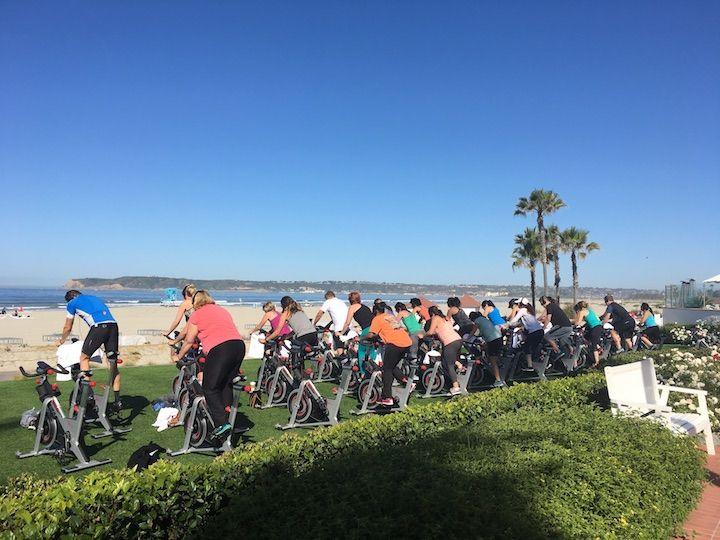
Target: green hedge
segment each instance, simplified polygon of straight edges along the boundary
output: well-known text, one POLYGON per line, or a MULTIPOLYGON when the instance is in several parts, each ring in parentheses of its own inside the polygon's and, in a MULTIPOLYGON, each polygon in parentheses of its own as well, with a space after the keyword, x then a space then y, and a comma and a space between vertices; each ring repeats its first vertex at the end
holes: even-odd
POLYGON ((639 421, 621 421, 588 405, 562 409, 526 409, 483 419, 482 423, 456 429, 406 445, 358 451, 300 476, 285 475, 236 494, 220 515, 212 519, 201 533, 204 538, 226 538, 240 535, 261 538, 296 538, 301 522, 303 538, 334 538, 339 530, 347 538, 595 538, 669 538, 677 522, 694 503, 702 478, 696 450, 688 439, 673 438, 655 424, 639 421), (241 516, 242 530, 238 529, 237 516, 241 516))
MULTIPOLYGON (((249 445, 206 464, 184 464, 166 459, 140 474, 128 470, 94 471, 83 477, 65 477, 55 481, 38 480, 24 476, 8 484, 0 494, 0 532, 6 537, 58 537, 62 535, 85 535, 91 537, 127 537, 146 536, 179 538, 199 529, 208 518, 215 515, 238 493, 284 476, 295 477, 361 451, 419 444, 466 426, 479 425, 491 418, 517 410, 572 408, 585 404, 604 388, 604 379, 600 373, 533 385, 518 385, 506 391, 480 393, 468 397, 411 409, 402 414, 364 418, 328 429, 317 430, 304 437, 287 434, 280 438, 249 445)), ((659 438, 675 442, 677 450, 692 451, 695 458, 693 469, 685 466, 677 472, 680 477, 696 477, 701 470, 699 453, 692 449, 692 443, 665 433, 659 438)), ((308 509, 308 520, 320 508, 308 509)), ((691 499, 700 490, 689 490, 691 499)), ((663 484, 658 490, 671 489, 663 484)))

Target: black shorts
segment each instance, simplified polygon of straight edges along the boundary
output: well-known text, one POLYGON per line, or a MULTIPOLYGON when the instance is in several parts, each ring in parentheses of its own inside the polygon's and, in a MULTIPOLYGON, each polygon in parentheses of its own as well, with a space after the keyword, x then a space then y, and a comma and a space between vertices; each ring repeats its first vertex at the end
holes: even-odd
POLYGON ((596 326, 591 329, 586 329, 585 334, 586 339, 590 342, 590 350, 591 352, 595 351, 600 341, 602 334, 603 328, 602 324, 596 326))
POLYGON ((652 327, 649 327, 644 330, 643 333, 650 341, 651 343, 656 344, 660 343, 661 339, 661 334, 660 329, 657 325, 652 327))
POLYGON ((103 345, 105 353, 108 358, 116 358, 119 347, 119 338, 118 325, 114 323, 102 323, 91 327, 83 343, 82 349, 82 353, 90 357, 103 345))
POLYGON ((502 337, 501 337, 487 343, 487 355, 493 357, 499 357, 501 353, 502 349, 503 341, 502 337))
POLYGON ((622 321, 617 324, 613 324, 613 327, 619 335, 621 339, 632 339, 636 325, 634 319, 628 319, 623 321, 622 321))

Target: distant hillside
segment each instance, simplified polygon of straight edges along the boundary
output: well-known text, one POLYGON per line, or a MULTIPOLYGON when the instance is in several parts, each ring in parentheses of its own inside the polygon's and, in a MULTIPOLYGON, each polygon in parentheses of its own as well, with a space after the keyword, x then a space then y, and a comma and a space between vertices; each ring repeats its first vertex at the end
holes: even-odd
MULTIPOLYGON (((356 281, 266 281, 240 280, 199 280, 153 276, 124 276, 116 278, 79 278, 71 279, 65 284, 66 288, 113 289, 150 289, 181 288, 188 283, 194 283, 197 287, 213 290, 239 290, 297 292, 312 292, 328 290, 343 291, 358 290, 365 293, 393 294, 460 295, 464 294, 506 296, 530 296, 530 286, 513 285, 458 284, 446 285, 396 283, 356 281)), ((648 299, 662 296, 662 291, 643 289, 580 287, 580 295, 584 297, 601 297, 609 291, 625 299, 639 298, 648 299)), ((561 295, 566 297, 572 292, 571 288, 561 287, 561 295)), ((540 286, 537 294, 541 293, 540 286)))

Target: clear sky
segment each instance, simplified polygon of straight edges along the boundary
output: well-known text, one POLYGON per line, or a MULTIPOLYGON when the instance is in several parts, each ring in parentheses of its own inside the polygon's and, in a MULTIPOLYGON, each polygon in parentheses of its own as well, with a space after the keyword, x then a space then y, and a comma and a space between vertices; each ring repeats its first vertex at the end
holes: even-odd
MULTIPOLYGON (((533 220, 513 216, 515 200, 537 187, 556 190, 569 204, 550 221, 585 228, 603 248, 580 265, 582 285, 656 287, 688 277, 702 279, 720 272, 720 2, 447 2, 374 1, 278 2, 37 2, 17 0, 0 2, 0 181, 3 195, 1 284, 60 284, 70 277, 136 275, 264 279, 347 279, 439 283, 527 283, 526 271, 511 271, 512 238, 533 220)), ((564 284, 570 284, 565 261, 564 284)))

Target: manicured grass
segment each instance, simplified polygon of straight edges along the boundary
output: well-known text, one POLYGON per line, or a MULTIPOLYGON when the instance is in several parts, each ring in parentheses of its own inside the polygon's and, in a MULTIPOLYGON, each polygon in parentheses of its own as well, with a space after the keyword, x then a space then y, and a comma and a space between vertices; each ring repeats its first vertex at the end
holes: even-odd
MULTIPOLYGON (((159 433, 151 425, 157 416, 150 406, 154 399, 169 394, 171 382, 177 371, 174 365, 162 366, 128 367, 122 369, 122 398, 125 406, 132 410, 131 420, 132 431, 115 438, 110 437, 96 440, 87 435, 86 442, 89 456, 98 459, 112 459, 112 463, 100 468, 124 467, 131 453, 139 447, 151 441, 174 450, 182 446, 184 432, 181 426, 159 433)), ((52 456, 44 456, 19 460, 15 456, 16 450, 27 451, 33 447, 35 432, 19 427, 21 413, 33 407, 39 408, 40 403, 31 378, 0 383, 0 472, 0 484, 10 477, 26 472, 35 473, 42 477, 52 477, 60 474, 60 466, 52 456)), ((289 415, 286 406, 262 410, 249 408, 247 394, 242 394, 240 400, 240 416, 237 426, 247 425, 251 429, 243 435, 242 442, 254 442, 281 435, 274 425, 286 423, 289 415)), ((343 400, 341 407, 341 422, 356 418, 348 413, 358 403, 353 397, 349 396, 343 400)), ((249 382, 255 380, 260 360, 247 360, 242 364, 249 382)), ((72 389, 72 382, 59 383, 62 393, 59 401, 66 408, 72 389)), ((194 454, 175 458, 182 461, 207 462, 212 456, 194 454)), ((317 386, 325 395, 332 396, 333 383, 322 383, 317 386)), ((105 369, 96 371, 94 378, 99 382, 108 380, 105 369)), ((97 433, 101 429, 91 428, 87 434, 97 433)), ((293 430, 299 434, 306 433, 307 429, 293 430)), ((415 404, 428 402, 414 399, 415 404)))

